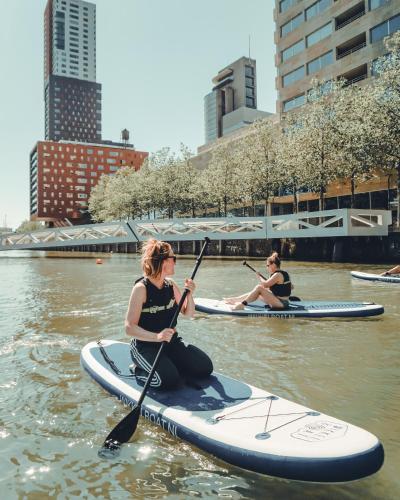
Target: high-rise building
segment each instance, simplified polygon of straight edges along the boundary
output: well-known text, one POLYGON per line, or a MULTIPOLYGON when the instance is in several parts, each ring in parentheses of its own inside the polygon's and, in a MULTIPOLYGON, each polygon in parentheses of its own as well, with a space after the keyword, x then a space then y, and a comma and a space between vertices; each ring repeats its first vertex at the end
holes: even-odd
POLYGON ((44 15, 44 86, 45 108, 45 139, 54 141, 65 140, 87 142, 101 142, 101 85, 96 82, 96 5, 80 0, 48 0, 44 15))
POLYGON ((387 53, 382 39, 400 29, 400 0, 275 0, 274 16, 276 24, 275 38, 277 75, 276 84, 278 95, 276 112, 279 115, 305 104, 313 77, 323 82, 342 77, 351 85, 373 76, 375 59, 387 53))
POLYGON ((222 69, 212 80, 214 86, 211 92, 205 96, 204 101, 205 129, 205 144, 209 143, 236 130, 253 122, 259 118, 263 118, 271 114, 257 109, 256 60, 245 57, 243 57, 222 69))

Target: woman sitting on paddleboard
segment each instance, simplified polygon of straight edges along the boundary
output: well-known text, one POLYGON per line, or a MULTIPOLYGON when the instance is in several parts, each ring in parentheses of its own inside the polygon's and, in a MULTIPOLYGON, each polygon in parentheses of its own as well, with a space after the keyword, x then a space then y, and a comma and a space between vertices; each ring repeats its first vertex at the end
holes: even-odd
MULTIPOLYGON (((144 383, 146 381, 162 342, 168 342, 164 347, 150 386, 165 389, 175 387, 182 378, 190 380, 209 376, 213 370, 212 361, 204 352, 192 345, 185 345, 180 337, 176 333, 175 326, 169 327, 182 294, 175 282, 166 276, 174 275, 176 258, 170 245, 165 242, 150 239, 142 248, 142 268, 144 277, 136 281, 131 294, 125 321, 125 327, 127 335, 134 337, 131 342, 131 356, 136 366, 135 371, 136 379, 144 383)), ((193 317, 195 310, 193 295, 196 284, 190 279, 185 279, 185 286, 189 291, 181 312, 186 316, 193 317)))
POLYGON ((270 275, 269 279, 265 280, 257 273, 261 283, 250 292, 237 297, 224 298, 225 302, 233 305, 232 310, 242 310, 248 304, 260 298, 262 300, 273 309, 286 309, 289 305, 289 297, 293 287, 288 273, 280 269, 281 261, 277 252, 274 252, 267 258, 266 265, 270 275))

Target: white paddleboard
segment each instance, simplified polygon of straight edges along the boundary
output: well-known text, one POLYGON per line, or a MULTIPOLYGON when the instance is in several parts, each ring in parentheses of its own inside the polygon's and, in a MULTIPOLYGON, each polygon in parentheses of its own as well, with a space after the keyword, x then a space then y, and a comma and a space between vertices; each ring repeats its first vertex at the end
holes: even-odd
MULTIPOLYGON (((189 442, 231 464, 264 474, 303 481, 334 482, 355 480, 378 471, 384 460, 383 448, 377 437, 361 428, 290 401, 248 384, 214 372, 209 378, 199 381, 196 387, 183 385, 176 390, 164 391, 149 390, 141 408, 141 415, 174 436, 189 442)), ((142 388, 130 374, 129 366, 132 362, 129 344, 110 340, 102 340, 103 346, 121 374, 115 373, 103 356, 96 342, 89 343, 81 351, 81 363, 85 370, 104 388, 125 404, 133 406, 140 396, 142 388)))
POLYGON ((400 276, 392 275, 384 276, 377 274, 354 271, 351 271, 351 275, 352 277, 357 279, 371 281, 375 281, 387 283, 400 283, 400 276))
POLYGON ((264 317, 270 318, 274 317, 287 319, 296 318, 317 318, 340 317, 363 317, 379 315, 384 312, 384 307, 377 304, 366 302, 321 301, 290 301, 288 309, 276 310, 271 310, 263 301, 256 301, 245 306, 243 310, 233 311, 232 306, 221 300, 202 298, 195 298, 196 311, 212 314, 232 315, 237 316, 264 317))

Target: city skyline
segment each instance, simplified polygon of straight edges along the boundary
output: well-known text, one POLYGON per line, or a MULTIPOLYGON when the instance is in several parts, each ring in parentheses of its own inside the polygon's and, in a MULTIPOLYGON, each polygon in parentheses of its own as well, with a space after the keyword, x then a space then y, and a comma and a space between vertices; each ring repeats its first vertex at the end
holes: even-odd
MULTIPOLYGON (((224 0, 215 5, 209 0, 200 4, 186 5, 184 10, 179 0, 164 3, 160 0, 149 5, 138 1, 122 0, 112 3, 102 0, 96 0, 97 14, 97 80, 103 84, 103 138, 118 140, 121 130, 126 127, 131 133, 131 139, 137 149, 153 152, 165 146, 177 151, 182 141, 194 152, 203 142, 204 119, 203 110, 203 98, 209 89, 209 81, 219 69, 231 61, 248 54, 249 35, 251 39, 251 57, 257 60, 259 109, 274 112, 276 94, 275 89, 273 1, 267 5, 261 0, 255 0, 246 17, 239 8, 244 3, 237 1, 235 10, 231 0, 224 0)), ((0 223, 7 217, 8 226, 15 227, 29 217, 29 155, 33 144, 44 137, 43 88, 43 16, 46 0, 34 3, 27 0, 18 0, 14 2, 2 2, 3 14, 8 20, 1 34, 2 48, 1 59, 9 77, 1 82, 2 110, 1 120, 2 138, 0 152, 1 170, 0 223), (14 40, 12 58, 7 49, 10 40, 14 40), (17 25, 18 37, 14 36, 17 25)))

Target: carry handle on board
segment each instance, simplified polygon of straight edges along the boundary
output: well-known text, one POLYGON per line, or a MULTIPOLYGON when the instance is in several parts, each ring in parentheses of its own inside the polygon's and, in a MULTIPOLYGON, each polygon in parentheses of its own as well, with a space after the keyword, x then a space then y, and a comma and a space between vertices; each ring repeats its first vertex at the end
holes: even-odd
MULTIPOLYGON (((141 406, 151 381, 156 369, 162 352, 167 341, 162 342, 146 381, 141 394, 137 402, 130 413, 121 420, 108 435, 103 444, 102 448, 99 450, 98 455, 103 458, 114 458, 118 456, 121 445, 131 439, 136 430, 141 411, 141 406)), ((204 254, 211 240, 206 236, 203 246, 199 255, 192 273, 191 278, 193 280, 201 263, 204 254)), ((172 328, 182 308, 188 294, 189 290, 185 288, 182 295, 169 326, 169 328, 172 328)))
MULTIPOLYGON (((250 265, 245 261, 243 261, 242 264, 250 269, 254 272, 259 274, 259 275, 262 279, 267 280, 267 278, 265 277, 250 265)), ((299 297, 290 295, 289 300, 292 301, 301 301, 301 299, 299 297)))

